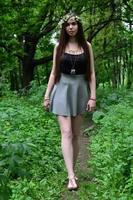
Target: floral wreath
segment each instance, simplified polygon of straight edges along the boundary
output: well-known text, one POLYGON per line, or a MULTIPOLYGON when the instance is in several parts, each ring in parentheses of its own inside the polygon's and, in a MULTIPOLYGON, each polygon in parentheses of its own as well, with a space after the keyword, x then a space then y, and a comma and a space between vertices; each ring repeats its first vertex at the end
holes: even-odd
POLYGON ((72 17, 74 17, 76 21, 77 21, 81 22, 81 18, 75 14, 71 12, 67 14, 59 21, 58 25, 61 27, 62 27, 62 25, 66 22, 67 22, 68 19, 72 17))

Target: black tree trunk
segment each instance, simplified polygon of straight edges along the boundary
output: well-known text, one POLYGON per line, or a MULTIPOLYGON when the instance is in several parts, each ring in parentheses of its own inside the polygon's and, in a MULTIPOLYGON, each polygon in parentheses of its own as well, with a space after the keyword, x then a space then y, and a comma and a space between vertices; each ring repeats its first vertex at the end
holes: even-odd
POLYGON ((30 85, 30 83, 34 78, 34 62, 33 62, 36 49, 37 41, 37 39, 33 36, 29 34, 28 34, 24 36, 23 37, 23 46, 25 55, 22 60, 22 88, 25 89, 29 89, 30 85))

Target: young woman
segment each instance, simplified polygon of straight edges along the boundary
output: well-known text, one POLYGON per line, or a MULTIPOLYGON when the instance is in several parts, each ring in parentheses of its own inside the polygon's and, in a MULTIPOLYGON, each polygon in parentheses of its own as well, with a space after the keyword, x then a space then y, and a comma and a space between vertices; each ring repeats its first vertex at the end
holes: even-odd
POLYGON ((79 151, 79 139, 82 115, 86 110, 91 111, 95 108, 96 104, 96 90, 95 75, 93 55, 91 44, 85 40, 82 25, 80 21, 79 17, 74 14, 68 14, 63 18, 62 23, 62 27, 60 36, 59 43, 55 46, 53 56, 53 65, 44 98, 44 105, 45 109, 50 111, 56 114, 60 126, 61 132, 61 143, 62 151, 67 171, 68 171, 68 184, 67 186, 68 190, 76 190, 78 187, 77 182, 77 178, 74 172, 74 170, 78 155, 79 151))

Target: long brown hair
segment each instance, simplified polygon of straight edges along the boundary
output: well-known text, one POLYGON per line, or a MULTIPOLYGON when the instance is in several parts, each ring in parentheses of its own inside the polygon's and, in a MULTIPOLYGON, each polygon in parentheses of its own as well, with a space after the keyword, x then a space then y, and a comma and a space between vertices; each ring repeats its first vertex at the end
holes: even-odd
MULTIPOLYGON (((56 61, 55 65, 56 73, 55 82, 58 82, 60 78, 60 69, 59 67, 60 63, 60 59, 63 52, 64 51, 67 44, 69 40, 69 36, 66 31, 67 21, 62 24, 61 33, 60 35, 58 47, 57 46, 56 61)), ((77 21, 78 27, 78 31, 76 35, 76 39, 78 43, 79 46, 82 47, 86 55, 88 64, 87 67, 86 78, 89 82, 90 80, 91 71, 90 64, 90 54, 87 42, 84 36, 83 29, 82 25, 80 21, 77 21)))

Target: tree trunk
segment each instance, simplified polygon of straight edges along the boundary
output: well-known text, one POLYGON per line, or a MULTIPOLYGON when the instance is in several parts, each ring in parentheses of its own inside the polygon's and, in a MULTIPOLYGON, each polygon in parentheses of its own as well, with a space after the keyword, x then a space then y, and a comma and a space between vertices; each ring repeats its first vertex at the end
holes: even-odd
POLYGON ((15 71, 11 71, 10 74, 10 81, 11 85, 10 86, 10 90, 15 91, 16 90, 17 92, 19 88, 18 87, 18 80, 16 71, 14 70, 15 71))
POLYGON ((126 67, 126 59, 125 54, 126 56, 126 51, 123 51, 123 55, 124 53, 122 61, 123 61, 122 75, 122 85, 124 88, 125 81, 126 67))
POLYGON ((29 89, 30 87, 30 83, 34 78, 34 67, 32 63, 32 61, 28 60, 28 58, 22 61, 22 88, 25 89, 29 89))
POLYGON ((35 53, 37 42, 37 38, 36 38, 33 36, 29 34, 27 34, 23 36, 23 46, 25 55, 22 60, 22 88, 25 89, 29 89, 30 87, 30 83, 34 78, 34 66, 33 61, 35 53))
POLYGON ((47 56, 42 58, 38 60, 35 60, 34 57, 36 49, 36 46, 38 42, 38 38, 34 36, 28 34, 24 36, 23 37, 23 47, 25 55, 22 60, 22 87, 25 91, 26 90, 30 88, 30 83, 33 79, 34 81, 34 70, 37 65, 41 64, 45 64, 49 62, 53 57, 53 55, 47 56))
MULTIPOLYGON (((129 50, 128 65, 128 71, 127 76, 128 74, 127 81, 127 88, 130 89, 132 85, 133 81, 133 71, 132 56, 132 41, 130 37, 129 50)), ((132 31, 132 26, 130 21, 129 25, 130 27, 130 31, 132 31)))

